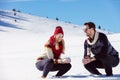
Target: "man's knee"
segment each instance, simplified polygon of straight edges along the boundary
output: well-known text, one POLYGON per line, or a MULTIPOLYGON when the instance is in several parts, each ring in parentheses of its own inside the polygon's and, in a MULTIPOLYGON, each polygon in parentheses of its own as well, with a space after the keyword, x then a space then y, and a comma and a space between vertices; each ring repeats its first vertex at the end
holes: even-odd
POLYGON ((90 67, 90 64, 86 64, 83 66, 87 69, 91 68, 90 67))

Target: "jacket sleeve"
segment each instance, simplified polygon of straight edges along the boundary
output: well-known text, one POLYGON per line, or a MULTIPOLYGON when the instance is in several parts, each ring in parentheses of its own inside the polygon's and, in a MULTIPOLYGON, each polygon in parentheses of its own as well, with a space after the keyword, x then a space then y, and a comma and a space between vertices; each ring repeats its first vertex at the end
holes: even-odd
POLYGON ((100 43, 103 44, 101 48, 101 51, 93 57, 97 58, 95 59, 105 58, 107 56, 108 46, 108 40, 106 35, 105 34, 101 34, 100 36, 99 34, 100 43))
POLYGON ((48 47, 45 47, 46 49, 45 48, 48 59, 53 59, 54 57, 52 49, 48 47))
POLYGON ((87 41, 85 39, 84 46, 84 59, 86 55, 87 57, 87 41))
POLYGON ((50 40, 48 40, 44 46, 45 47, 51 48, 50 40))
POLYGON ((40 54, 37 58, 37 60, 42 60, 40 59, 48 58, 46 52, 44 52, 40 54))

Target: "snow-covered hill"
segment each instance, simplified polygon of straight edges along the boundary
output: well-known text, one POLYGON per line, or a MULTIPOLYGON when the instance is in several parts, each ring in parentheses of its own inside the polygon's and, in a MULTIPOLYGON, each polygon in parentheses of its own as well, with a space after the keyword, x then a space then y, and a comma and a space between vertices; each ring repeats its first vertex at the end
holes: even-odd
MULTIPOLYGON (((25 30, 30 31, 36 33, 49 33, 53 32, 53 29, 57 26, 59 25, 63 27, 65 32, 66 32, 67 35, 76 34, 80 34, 78 35, 82 34, 83 36, 83 31, 81 26, 73 24, 66 23, 61 21, 54 20, 42 17, 33 16, 28 14, 24 14, 20 12, 7 10, 1 10, 0 8, 0 27, 1 25, 0 29, 1 31, 14 32, 23 31, 25 30)), ((107 34, 112 33, 110 32, 100 30, 98 30, 107 34)))
MULTIPOLYGON (((64 37, 66 45, 66 55, 64 56, 68 56, 71 57, 72 61, 71 63, 72 65, 72 69, 64 76, 68 76, 69 77, 65 78, 61 80, 85 80, 92 79, 90 80, 99 79, 97 80, 104 79, 109 79, 105 77, 105 78, 100 77, 94 78, 84 76, 84 74, 89 76, 89 72, 86 71, 83 66, 81 61, 83 56, 83 43, 86 37, 81 26, 73 24, 70 24, 46 18, 34 16, 28 14, 24 14, 19 12, 16 12, 8 10, 0 10, 0 67, 1 65, 0 70, 0 80, 40 80, 40 77, 42 73, 36 69, 35 64, 36 57, 42 52, 44 51, 43 46, 44 44, 53 33, 56 26, 60 25, 61 27, 62 25, 65 35, 65 37, 64 37)), ((107 35, 110 41, 115 48, 120 52, 120 34, 110 34, 112 35, 107 35)), ((113 67, 115 76, 110 78, 111 77, 109 77, 110 80, 114 79, 115 80, 120 79, 120 71, 119 69, 120 65, 118 65, 118 66, 114 68, 113 67)), ((50 72, 48 76, 54 75, 57 72, 50 72)), ((107 34, 110 32, 101 31, 107 34)), ((104 70, 100 70, 100 71, 104 73, 104 70)))
POLYGON ((23 31, 25 30, 30 31, 36 33, 43 33, 41 34, 45 33, 44 34, 53 32, 54 28, 59 25, 63 27, 65 31, 65 32, 69 32, 65 34, 71 35, 72 33, 77 34, 83 32, 81 28, 79 27, 81 26, 66 23, 57 21, 58 20, 54 20, 46 18, 41 17, 33 16, 26 14, 25 14, 18 12, 11 11, 5 10, 0 10, 0 18, 1 16, 0 25, 1 26, 0 30, 3 31, 15 32, 15 30, 18 31, 23 31), (13 14, 16 13, 16 15, 13 14), (79 33, 78 31, 79 29, 79 33))

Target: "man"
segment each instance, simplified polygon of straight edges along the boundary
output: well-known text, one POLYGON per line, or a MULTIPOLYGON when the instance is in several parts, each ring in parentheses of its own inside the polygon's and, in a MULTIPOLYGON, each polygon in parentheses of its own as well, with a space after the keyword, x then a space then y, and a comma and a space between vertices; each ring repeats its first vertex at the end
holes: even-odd
POLYGON ((97 68, 101 68, 105 69, 106 75, 107 76, 111 76, 113 75, 112 68, 113 67, 117 66, 119 62, 119 57, 118 53, 113 47, 110 43, 108 39, 104 33, 97 32, 96 29, 95 24, 92 22, 88 22, 84 24, 84 32, 85 32, 87 37, 89 38, 85 40, 84 45, 84 57, 82 61, 84 65, 84 66, 90 73, 98 75, 102 75, 101 74, 97 69, 97 68), (91 53, 93 53, 93 56, 91 56, 91 53))

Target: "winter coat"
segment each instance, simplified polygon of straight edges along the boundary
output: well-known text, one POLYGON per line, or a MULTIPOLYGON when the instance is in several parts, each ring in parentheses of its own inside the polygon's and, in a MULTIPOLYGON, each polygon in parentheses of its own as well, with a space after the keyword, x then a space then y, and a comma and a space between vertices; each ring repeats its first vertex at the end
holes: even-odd
POLYGON ((57 44, 59 44, 58 48, 59 46, 59 49, 56 49, 55 46, 55 40, 54 36, 51 36, 47 43, 45 45, 45 52, 40 54, 40 57, 39 55, 38 60, 42 58, 56 59, 59 59, 61 54, 64 53, 64 40, 63 40, 57 44))
MULTIPOLYGON (((90 48, 91 52, 93 53, 95 58, 98 59, 103 58, 109 56, 118 56, 118 53, 113 47, 110 43, 108 39, 105 34, 98 32, 99 33, 98 38, 95 44, 91 45, 88 44, 87 40, 85 40, 84 45, 84 58, 87 54, 87 48, 90 48)), ((88 38, 88 39, 91 43, 93 40, 94 39, 88 38)))

